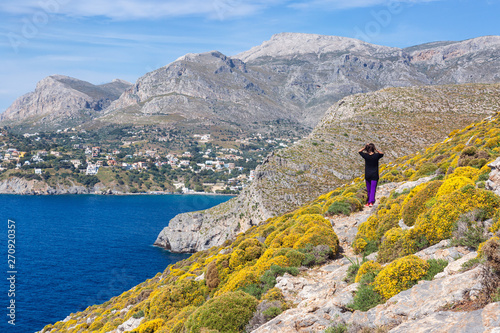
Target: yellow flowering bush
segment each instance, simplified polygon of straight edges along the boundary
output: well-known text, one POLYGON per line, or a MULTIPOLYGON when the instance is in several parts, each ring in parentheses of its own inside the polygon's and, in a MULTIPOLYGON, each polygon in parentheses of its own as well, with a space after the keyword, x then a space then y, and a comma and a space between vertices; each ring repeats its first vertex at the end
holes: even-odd
POLYGON ((422 184, 414 188, 408 195, 403 202, 401 214, 404 222, 407 226, 413 226, 416 220, 419 215, 427 210, 426 203, 435 196, 443 182, 438 180, 422 184))
POLYGON ((251 239, 246 239, 239 244, 235 250, 231 254, 229 261, 229 265, 232 270, 240 266, 244 266, 246 263, 259 258, 264 251, 264 246, 261 242, 254 238, 249 238, 251 239))
POLYGON ((366 240, 362 238, 358 238, 353 242, 352 246, 356 254, 363 252, 363 251, 367 245, 368 244, 366 240))
POLYGON ((389 262, 397 258, 414 253, 417 249, 414 241, 408 238, 407 235, 408 231, 402 229, 398 227, 395 227, 386 232, 382 240, 378 253, 377 257, 377 261, 384 263, 389 262))
POLYGON ((280 228, 271 233, 266 239, 265 244, 272 248, 287 247, 297 249, 303 248, 306 244, 311 244, 314 246, 323 244, 328 246, 332 249, 333 253, 337 253, 338 249, 338 238, 332 229, 330 221, 318 214, 305 214, 300 216, 296 219, 292 219, 288 221, 287 228, 280 228))
POLYGON ((154 319, 149 321, 148 321, 141 324, 138 328, 134 330, 134 332, 141 333, 153 333, 157 332, 158 329, 163 326, 165 320, 161 319, 154 319))
MULTIPOLYGON (((481 189, 476 189, 473 185, 468 185, 438 198, 435 204, 429 212, 418 217, 414 228, 409 230, 407 234, 410 240, 413 240, 420 244, 419 248, 425 247, 421 245, 432 245, 450 237, 454 226, 460 215, 473 210, 479 209, 484 211, 486 218, 492 217, 500 206, 500 198, 491 192, 481 189)), ((457 177, 449 180, 451 180, 463 177, 457 177)))
POLYGON ((411 288, 420 279, 426 274, 429 268, 429 264, 424 260, 421 259, 414 255, 410 255, 405 257, 395 260, 381 270, 375 278, 374 285, 375 290, 386 299, 388 299, 404 290, 411 288))
POLYGON ((360 225, 354 242, 353 247, 358 254, 365 249, 369 242, 379 245, 384 234, 389 230, 397 226, 399 221, 401 218, 401 205, 405 198, 405 195, 400 195, 395 198, 392 198, 386 201, 381 201, 379 208, 376 213, 370 216, 365 222, 360 225), (359 239, 365 240, 363 242, 359 239))
POLYGON ((494 236, 479 245, 478 247, 477 254, 476 258, 480 258, 483 256, 483 252, 482 250, 485 245, 489 242, 500 242, 500 238, 498 236, 494 236))
POLYGON ((366 262, 365 262, 359 267, 355 280, 356 283, 360 281, 363 275, 367 274, 368 273, 373 273, 377 276, 378 272, 382 270, 382 265, 377 262, 372 261, 368 261, 366 262))
POLYGON ((496 216, 493 224, 490 229, 490 230, 492 233, 496 233, 496 232, 500 231, 500 218, 497 217, 499 216, 496 216))
POLYGON ((437 192, 436 196, 439 197, 449 194, 467 185, 474 185, 474 182, 469 178, 462 176, 456 176, 446 179, 442 184, 437 192))
POLYGON ((459 167, 455 169, 454 169, 453 173, 450 174, 446 176, 446 179, 457 177, 465 177, 470 179, 473 180, 480 174, 480 170, 476 168, 470 166, 467 166, 463 167, 459 167))
POLYGON ((275 287, 270 289, 262 296, 262 300, 275 301, 284 301, 285 299, 281 289, 275 287))

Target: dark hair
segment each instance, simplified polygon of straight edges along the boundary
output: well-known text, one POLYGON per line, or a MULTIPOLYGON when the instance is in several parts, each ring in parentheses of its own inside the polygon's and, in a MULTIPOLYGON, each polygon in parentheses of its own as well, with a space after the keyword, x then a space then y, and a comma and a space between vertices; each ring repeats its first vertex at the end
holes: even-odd
POLYGON ((365 151, 370 154, 373 153, 375 153, 376 149, 375 145, 372 143, 367 143, 365 147, 365 151))

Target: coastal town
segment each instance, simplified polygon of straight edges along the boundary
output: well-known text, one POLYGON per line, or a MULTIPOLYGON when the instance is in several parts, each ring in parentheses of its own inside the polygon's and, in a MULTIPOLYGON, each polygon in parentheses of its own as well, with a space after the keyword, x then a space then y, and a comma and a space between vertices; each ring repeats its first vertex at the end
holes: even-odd
POLYGON ((99 183, 103 185, 98 191, 109 193, 148 193, 152 194, 173 193, 210 193, 237 194, 255 179, 255 169, 270 151, 286 147, 293 142, 291 138, 270 138, 259 134, 229 142, 222 142, 210 134, 195 134, 181 147, 169 148, 169 143, 177 141, 174 135, 153 135, 143 130, 127 130, 127 136, 118 140, 108 139, 97 142, 85 138, 94 138, 95 134, 73 128, 69 128, 49 134, 35 132, 14 135, 4 129, 0 133, 0 180, 12 177, 43 181, 53 185, 64 183, 69 184, 79 183, 91 187, 99 183))

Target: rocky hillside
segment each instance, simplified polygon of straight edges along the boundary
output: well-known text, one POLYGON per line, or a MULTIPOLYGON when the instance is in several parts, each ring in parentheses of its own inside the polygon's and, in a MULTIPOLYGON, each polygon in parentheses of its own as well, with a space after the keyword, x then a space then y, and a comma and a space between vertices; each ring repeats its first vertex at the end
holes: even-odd
POLYGON ((0 114, 0 121, 2 125, 17 126, 27 129, 43 129, 51 131, 66 126, 73 126, 96 117, 113 101, 119 98, 124 91, 133 85, 123 80, 115 80, 110 83, 99 85, 94 85, 88 82, 61 75, 52 75, 38 82, 35 90, 17 99, 4 113, 0 114))
POLYGON ((366 197, 364 181, 360 178, 316 198, 307 204, 286 214, 269 219, 219 246, 195 253, 189 258, 170 266, 163 272, 101 305, 94 305, 59 322, 46 326, 42 332, 290 332, 494 332, 499 326, 500 288, 500 197, 490 190, 500 185, 497 181, 500 161, 500 112, 484 120, 455 131, 445 140, 413 154, 399 158, 381 168, 381 184, 374 208, 363 207, 366 197))
POLYGON ((467 84, 459 85, 395 88, 389 88, 376 92, 349 96, 332 106, 310 135, 293 146, 271 154, 257 170, 254 182, 237 197, 206 211, 182 214, 175 217, 160 234, 155 244, 177 252, 191 252, 205 249, 222 244, 224 240, 269 218, 288 212, 362 173, 363 163, 357 152, 365 143, 373 141, 386 153, 384 161, 389 162, 399 157, 407 155, 445 138, 451 132, 494 113, 500 111, 500 84, 485 85, 467 84))

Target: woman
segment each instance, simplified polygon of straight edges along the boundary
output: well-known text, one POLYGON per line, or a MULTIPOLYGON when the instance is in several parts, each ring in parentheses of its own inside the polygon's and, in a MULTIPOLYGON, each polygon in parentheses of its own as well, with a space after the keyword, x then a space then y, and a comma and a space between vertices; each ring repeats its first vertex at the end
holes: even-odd
POLYGON ((363 148, 358 151, 365 161, 365 178, 367 190, 367 204, 364 206, 372 207, 375 202, 375 198, 377 183, 379 179, 379 159, 384 156, 383 152, 377 150, 373 143, 369 143, 363 148))

